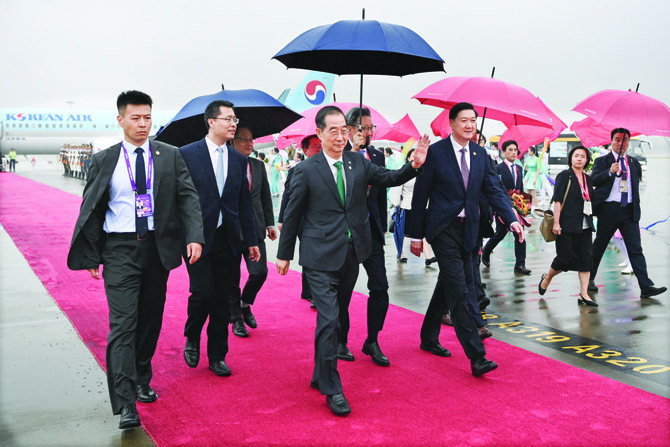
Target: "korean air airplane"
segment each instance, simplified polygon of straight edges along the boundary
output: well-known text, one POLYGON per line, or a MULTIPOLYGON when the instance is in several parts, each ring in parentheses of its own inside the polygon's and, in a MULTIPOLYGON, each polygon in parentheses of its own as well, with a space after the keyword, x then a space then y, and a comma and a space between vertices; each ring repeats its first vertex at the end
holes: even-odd
POLYGON ((277 99, 288 107, 299 113, 311 108, 327 104, 333 101, 332 97, 333 87, 335 76, 334 74, 315 71, 310 71, 301 82, 301 83, 292 90, 288 89, 277 99))

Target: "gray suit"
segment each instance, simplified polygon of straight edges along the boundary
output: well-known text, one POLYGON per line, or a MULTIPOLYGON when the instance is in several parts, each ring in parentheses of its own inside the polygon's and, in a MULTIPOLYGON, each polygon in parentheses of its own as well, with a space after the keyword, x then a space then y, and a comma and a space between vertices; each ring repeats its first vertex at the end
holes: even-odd
POLYGON ((322 152, 296 165, 288 193, 290 198, 285 211, 277 258, 284 260, 293 260, 296 238, 302 220, 300 252, 300 262, 306 275, 318 312, 315 345, 315 367, 313 380, 318 382, 321 393, 327 395, 342 393, 341 381, 337 368, 337 341, 340 328, 338 317, 340 309, 347 309, 358 274, 359 265, 371 254, 371 235, 368 214, 367 197, 368 185, 397 186, 416 176, 418 171, 408 164, 395 172, 375 165, 358 154, 345 150, 342 157, 346 188, 346 206, 342 203, 333 174, 325 156, 322 152))
POLYGON ((67 259, 68 267, 73 270, 96 269, 102 264, 109 310, 110 328, 106 359, 110 399, 114 414, 118 414, 124 405, 134 403, 137 384, 148 385, 152 377, 151 362, 161 328, 168 271, 181 265, 181 229, 182 224, 189 242, 204 243, 200 208, 197 194, 185 164, 175 147, 154 141, 150 143, 153 159, 154 231, 143 241, 138 241, 135 234, 120 233, 106 234, 103 228, 110 195, 109 190, 110 180, 117 164, 121 148, 120 143, 93 155, 88 180, 83 193, 83 200, 67 259))

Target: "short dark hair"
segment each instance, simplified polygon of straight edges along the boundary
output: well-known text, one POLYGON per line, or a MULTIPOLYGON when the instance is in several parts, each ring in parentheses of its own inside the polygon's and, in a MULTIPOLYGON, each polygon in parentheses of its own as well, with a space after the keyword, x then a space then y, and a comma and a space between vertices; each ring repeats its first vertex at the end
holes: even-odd
POLYGON ((513 144, 516 145, 518 151, 518 143, 514 140, 508 140, 502 143, 502 150, 504 153, 507 149, 507 147, 513 144))
POLYGON ((235 137, 237 137, 242 129, 246 129, 250 131, 252 135, 252 137, 254 133, 252 127, 248 125, 244 125, 242 126, 238 126, 236 129, 235 133, 235 137))
POLYGON ((537 154, 537 150, 535 146, 530 146, 528 149, 529 153, 531 150, 534 155, 537 154))
POLYGON ((415 150, 415 148, 413 148, 409 150, 406 156, 405 161, 405 162, 409 162, 409 159, 411 155, 415 150))
POLYGON ((386 147, 385 150, 386 153, 390 155, 393 155, 393 149, 390 147, 386 147))
POLYGON ((119 114, 122 114, 128 104, 139 105, 149 105, 150 107, 154 104, 151 98, 148 94, 135 90, 129 90, 121 93, 117 98, 117 109, 119 114))
POLYGON ((354 107, 349 110, 345 116, 346 122, 348 126, 357 126, 359 121, 363 117, 371 117, 371 113, 368 107, 354 107))
POLYGON ((224 107, 233 108, 234 106, 232 102, 225 100, 215 100, 210 103, 206 108, 204 114, 204 118, 205 124, 207 129, 209 129, 209 125, 208 120, 218 117, 220 113, 220 107, 224 107))
POLYGON ((301 140, 301 148, 304 149, 308 149, 310 144, 311 140, 315 138, 318 139, 318 137, 316 134, 312 134, 305 137, 301 140))
POLYGON ((305 160, 305 156, 304 154, 300 152, 296 152, 295 156, 299 156, 297 157, 301 160, 299 161, 303 161, 305 160))
POLYGON ((589 149, 582 145, 579 145, 574 147, 569 151, 568 156, 568 166, 572 168, 572 157, 575 151, 580 149, 585 151, 586 153, 587 158, 587 162, 584 167, 584 169, 586 169, 590 162, 591 158, 591 153, 589 149))
POLYGON ((631 135, 630 131, 628 129, 624 128, 616 128, 612 130, 611 133, 610 141, 614 138, 615 134, 619 133, 623 133, 624 135, 624 139, 627 135, 630 140, 631 135))
POLYGON ((341 109, 335 106, 325 106, 319 110, 315 118, 315 123, 317 127, 322 130, 325 129, 325 116, 339 114, 345 117, 345 116, 341 109))
POLYGON ((462 102, 455 105, 450 109, 449 114, 449 120, 455 120, 460 112, 466 110, 473 110, 475 113, 475 117, 479 117, 474 107, 471 103, 463 102, 462 102))

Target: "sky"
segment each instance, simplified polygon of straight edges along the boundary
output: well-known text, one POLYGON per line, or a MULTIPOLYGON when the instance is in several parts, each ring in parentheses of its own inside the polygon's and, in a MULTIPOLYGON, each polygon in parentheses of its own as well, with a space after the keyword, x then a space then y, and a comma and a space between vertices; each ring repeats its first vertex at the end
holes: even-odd
MULTIPOLYGON (((602 89, 635 89, 640 82, 640 92, 670 104, 670 43, 667 32, 670 3, 666 0, 555 0, 551 1, 489 0, 466 1, 438 0, 383 0, 322 2, 315 0, 221 0, 217 1, 131 0, 110 1, 92 0, 5 0, 0 11, 0 57, 3 69, 0 78, 0 108, 37 108, 114 109, 116 96, 123 90, 136 89, 149 93, 154 98, 154 110, 177 110, 193 97, 216 92, 224 85, 226 89, 258 88, 277 98, 285 88, 296 86, 307 72, 288 68, 271 57, 305 30, 342 20, 360 19, 362 8, 366 9, 366 19, 402 25, 412 29, 427 41, 445 61, 446 73, 422 73, 405 77, 365 76, 364 102, 380 111, 391 123, 409 113, 421 132, 429 132, 429 124, 441 109, 420 104, 411 97, 426 86, 447 76, 489 76, 494 66, 496 78, 525 87, 541 99, 569 125, 584 116, 570 110, 581 100, 602 89)), ((359 91, 359 77, 346 75, 337 78, 333 87, 338 101, 357 102, 359 91)), ((489 119, 485 125, 484 135, 503 132, 504 126, 489 119)))

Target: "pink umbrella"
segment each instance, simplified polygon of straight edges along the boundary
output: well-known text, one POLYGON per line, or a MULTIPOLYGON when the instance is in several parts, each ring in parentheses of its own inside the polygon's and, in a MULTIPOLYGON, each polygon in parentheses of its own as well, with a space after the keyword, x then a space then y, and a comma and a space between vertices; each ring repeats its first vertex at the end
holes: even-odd
MULTIPOLYGON (((306 136, 316 133, 315 117, 320 109, 326 106, 325 105, 312 108, 302 112, 303 117, 281 131, 279 135, 278 145, 280 141, 287 141, 290 139, 296 139, 299 141, 306 136)), ((375 136, 382 132, 386 132, 392 128, 392 125, 378 112, 374 109, 364 105, 370 109, 372 119, 376 129, 372 139, 379 139, 375 136)), ((354 107, 359 107, 359 103, 352 103, 334 102, 326 105, 339 107, 346 115, 348 110, 354 107)))
MULTIPOLYGON (((486 117, 503 122, 508 125, 530 125, 552 127, 552 120, 543 103, 535 96, 527 90, 519 86, 490 77, 449 77, 436 82, 425 88, 413 97, 422 103, 448 109, 461 102, 468 102, 474 105, 480 117, 486 112, 486 117)), ((439 131, 444 132, 443 124, 439 131)))
MULTIPOLYGON (((598 123, 591 118, 587 117, 579 121, 575 121, 570 127, 584 145, 588 147, 595 147, 603 144, 607 144, 611 142, 611 130, 616 127, 606 127, 598 123)), ((640 132, 631 131, 631 136, 635 136, 640 135, 640 132)))
POLYGON ((418 140, 422 137, 420 133, 408 114, 407 114, 401 119, 392 125, 392 128, 386 131, 381 133, 378 130, 375 135, 375 139, 382 140, 388 140, 403 143, 407 141, 411 138, 418 140))
POLYGON ((604 127, 611 129, 619 127, 624 127, 628 129, 645 135, 670 136, 670 108, 662 102, 648 96, 638 93, 636 88, 636 92, 619 90, 603 90, 592 95, 577 104, 572 110, 582 113, 604 127))
POLYGON ((254 139, 254 144, 270 143, 274 142, 274 138, 272 134, 266 136, 254 139))
POLYGON ((552 121, 552 128, 536 126, 524 125, 519 125, 509 126, 507 130, 501 135, 500 144, 508 140, 515 140, 518 144, 519 153, 522 154, 531 146, 541 143, 546 138, 553 140, 558 137, 563 130, 567 128, 566 124, 544 104, 540 98, 538 99, 544 106, 552 121))

